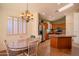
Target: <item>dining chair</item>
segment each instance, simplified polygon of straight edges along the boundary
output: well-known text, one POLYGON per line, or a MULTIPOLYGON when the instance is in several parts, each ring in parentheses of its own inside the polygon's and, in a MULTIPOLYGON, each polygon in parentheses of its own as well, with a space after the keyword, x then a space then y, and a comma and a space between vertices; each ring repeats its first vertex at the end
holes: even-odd
MULTIPOLYGON (((27 49, 28 51, 28 47, 27 46, 23 47, 21 46, 20 48, 18 44, 18 46, 13 45, 16 43, 14 42, 9 42, 12 43, 12 46, 9 45, 7 41, 8 40, 3 41, 5 42, 6 48, 7 56, 17 56, 22 54, 23 56, 27 56, 28 54, 27 49)), ((22 42, 21 41, 21 43, 22 43, 22 42)))
POLYGON ((39 41, 35 38, 29 38, 30 41, 28 43, 28 55, 31 56, 37 56, 38 50, 38 45, 39 41))

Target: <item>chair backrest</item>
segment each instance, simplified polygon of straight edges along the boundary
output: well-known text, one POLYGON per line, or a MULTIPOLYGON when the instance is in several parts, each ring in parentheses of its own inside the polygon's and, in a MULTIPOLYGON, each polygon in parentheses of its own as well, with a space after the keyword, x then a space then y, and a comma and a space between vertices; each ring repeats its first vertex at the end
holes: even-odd
POLYGON ((29 38, 30 41, 28 43, 28 55, 37 55, 38 45, 39 41, 35 38, 29 38))
POLYGON ((17 48, 26 47, 27 45, 27 40, 22 39, 24 40, 20 40, 8 41, 6 40, 5 42, 7 46, 7 47, 12 48, 17 48))
MULTIPOLYGON (((22 45, 22 46, 19 46, 18 45, 14 47, 14 46, 13 47, 8 45, 8 43, 7 40, 4 41, 5 42, 5 46, 6 46, 6 52, 7 52, 7 54, 9 56, 9 55, 16 55, 16 53, 12 53, 12 52, 18 52, 18 51, 22 51, 23 54, 26 54, 23 51, 25 51, 27 49, 28 49, 26 46, 25 47, 22 45), (23 47, 22 46, 23 46, 23 47), (11 53, 12 53, 12 54, 11 53)), ((22 43, 25 43, 21 41, 22 43)), ((13 42, 12 43, 14 44, 13 42)), ((26 42, 25 42, 26 43, 26 42)))
POLYGON ((9 57, 9 48, 6 40, 4 40, 4 41, 6 48, 6 52, 9 57))

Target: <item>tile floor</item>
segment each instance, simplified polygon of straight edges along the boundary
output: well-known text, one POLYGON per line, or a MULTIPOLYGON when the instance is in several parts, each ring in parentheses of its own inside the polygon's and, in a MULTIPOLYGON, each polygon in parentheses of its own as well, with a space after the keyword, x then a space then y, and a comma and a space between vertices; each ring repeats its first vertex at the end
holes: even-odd
MULTIPOLYGON (((50 45, 50 40, 46 40, 46 41, 39 44, 38 49, 38 56, 79 56, 79 47, 78 46, 74 46, 73 44, 72 49, 59 49, 51 48, 50 45)), ((6 56, 6 52, 4 51, 2 52, 0 52, 0 56, 6 56)))
POLYGON ((72 46, 72 49, 58 49, 50 47, 50 40, 48 40, 44 42, 39 45, 38 54, 40 56, 79 56, 79 47, 75 45, 76 46, 72 46))

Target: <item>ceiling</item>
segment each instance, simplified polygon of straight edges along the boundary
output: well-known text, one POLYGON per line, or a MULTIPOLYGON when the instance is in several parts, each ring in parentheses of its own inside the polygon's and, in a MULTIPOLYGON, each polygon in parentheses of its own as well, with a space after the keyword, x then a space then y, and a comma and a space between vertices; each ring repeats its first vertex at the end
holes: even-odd
MULTIPOLYGON (((66 15, 67 14, 72 13, 79 10, 79 6, 78 8, 79 4, 78 3, 76 4, 72 7, 62 12, 58 12, 56 11, 67 4, 68 3, 60 3, 62 4, 54 3, 29 3, 28 5, 28 9, 39 13, 48 19, 52 21, 55 20, 56 20, 66 15)), ((17 4, 13 3, 4 4, 6 3, 2 4, 0 4, 0 7, 5 5, 7 8, 9 6, 13 8, 13 6, 17 8, 18 7, 23 9, 23 8, 27 9, 27 3, 15 3, 17 4)), ((22 9, 22 11, 23 11, 23 10, 22 9)))
POLYGON ((77 11, 79 8, 79 6, 78 8, 79 4, 74 4, 74 6, 62 12, 57 12, 57 10, 64 6, 68 4, 69 3, 56 4, 58 3, 36 3, 34 4, 29 4, 29 9, 33 8, 32 11, 34 9, 42 15, 48 19, 52 21, 55 20, 59 19, 60 18, 61 18, 67 14, 77 11))

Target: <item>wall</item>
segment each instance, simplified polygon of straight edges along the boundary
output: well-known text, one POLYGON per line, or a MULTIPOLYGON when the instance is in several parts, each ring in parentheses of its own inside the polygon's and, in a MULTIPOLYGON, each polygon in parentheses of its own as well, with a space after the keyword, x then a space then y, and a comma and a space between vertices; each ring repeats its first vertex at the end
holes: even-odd
POLYGON ((74 35, 77 37, 74 37, 74 43, 75 43, 79 44, 79 12, 75 12, 77 13, 74 13, 74 35))
MULTIPOLYGON (((26 4, 1 4, 0 7, 1 5, 0 18, 0 51, 5 49, 4 41, 5 39, 8 40, 12 41, 13 40, 19 39, 19 36, 21 35, 15 35, 11 36, 10 34, 10 37, 7 33, 7 29, 8 25, 7 26, 8 22, 8 16, 20 16, 20 14, 26 10, 26 4)), ((25 36, 29 37, 31 34, 36 35, 34 36, 38 36, 38 16, 37 12, 32 11, 34 15, 34 20, 32 20, 28 23, 27 24, 27 31, 26 29, 27 32, 25 36)))
POLYGON ((56 24, 66 23, 66 17, 65 16, 57 20, 52 21, 49 23, 56 24))
POLYGON ((38 36, 38 14, 33 13, 35 14, 34 17, 35 15, 34 20, 32 20, 28 23, 27 24, 27 34, 28 36, 35 35, 37 38, 38 36))
POLYGON ((74 22, 73 13, 69 14, 67 14, 66 17, 66 35, 74 35, 74 31, 73 33, 74 30, 74 26, 73 28, 74 25, 74 22))
POLYGON ((73 12, 75 13, 68 14, 66 17, 66 35, 71 35, 76 37, 73 37, 73 42, 77 44, 79 44, 79 12, 73 12))
POLYGON ((2 47, 2 45, 1 47, 2 41, 2 33, 3 35, 2 30, 2 10, 0 5, 0 46, 1 46, 0 51, 2 47))

